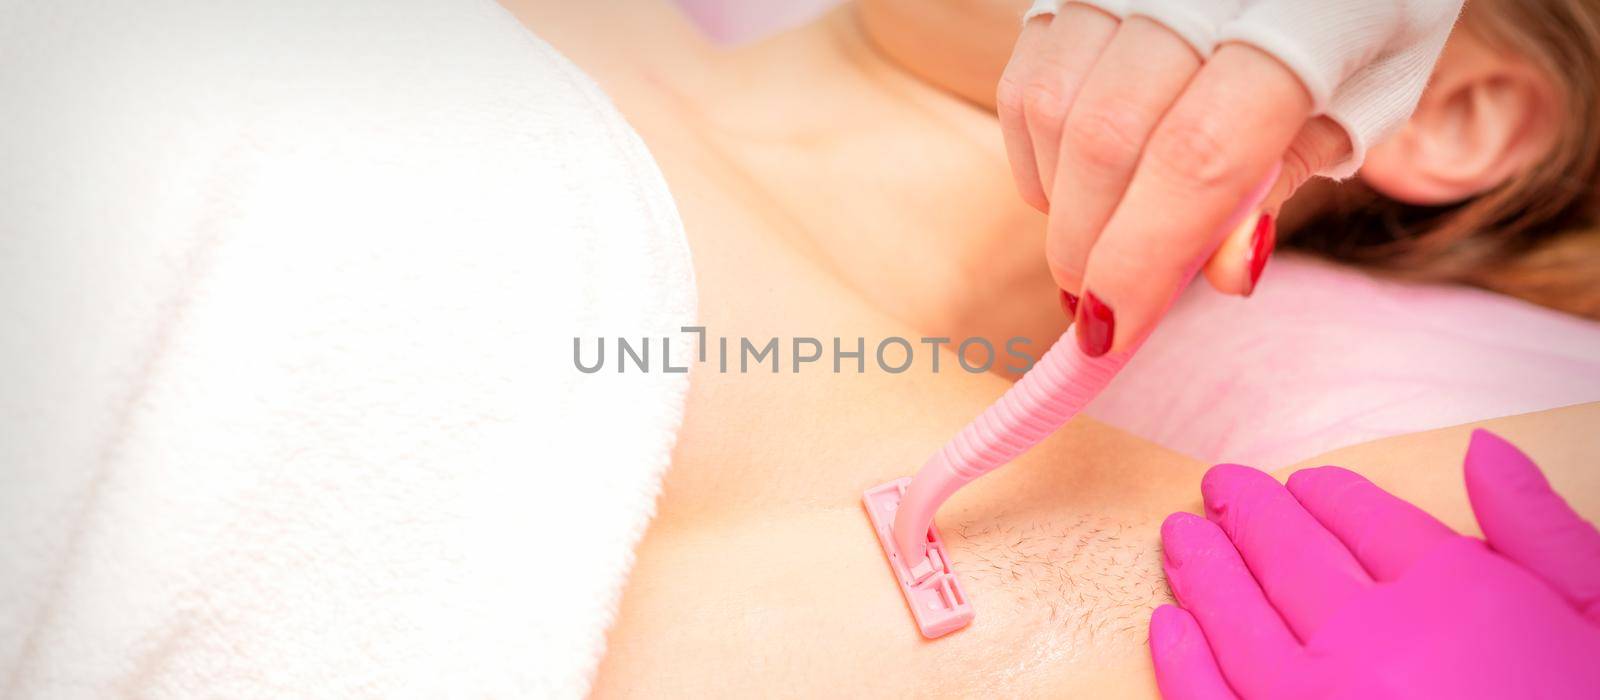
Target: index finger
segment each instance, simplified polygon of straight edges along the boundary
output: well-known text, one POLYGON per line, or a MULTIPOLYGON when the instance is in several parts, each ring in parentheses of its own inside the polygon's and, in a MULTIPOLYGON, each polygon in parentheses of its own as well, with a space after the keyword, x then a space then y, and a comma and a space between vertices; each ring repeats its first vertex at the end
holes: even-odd
POLYGON ((1425 553, 1440 543, 1456 536, 1451 529, 1419 508, 1384 491, 1362 476, 1343 468, 1328 466, 1297 471, 1287 481, 1286 488, 1306 510, 1344 544, 1375 580, 1394 581, 1425 553))
POLYGON ((1023 199, 1041 211, 1049 211, 1048 195, 1054 178, 1061 128, 1089 69, 1118 27, 1117 18, 1079 3, 1070 3, 1053 17, 1040 16, 1028 21, 997 87, 997 106, 1013 175, 1023 199))
POLYGON ((1086 271, 1077 338, 1086 354, 1093 356, 1124 350, 1146 334, 1193 271, 1220 243, 1221 228, 1262 178, 1277 165, 1312 111, 1311 96, 1288 68, 1260 50, 1240 43, 1222 47, 1196 76, 1188 91, 1173 105, 1152 136, 1127 191, 1090 254, 1086 271))

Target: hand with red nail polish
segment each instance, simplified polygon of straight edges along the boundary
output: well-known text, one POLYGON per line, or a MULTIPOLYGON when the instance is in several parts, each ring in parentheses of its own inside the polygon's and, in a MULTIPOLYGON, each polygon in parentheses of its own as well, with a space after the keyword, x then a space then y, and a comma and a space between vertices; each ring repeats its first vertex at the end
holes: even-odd
MULTIPOLYGON (((1131 349, 1149 332, 1197 267, 1205 266, 1207 278, 1222 292, 1248 296, 1255 288, 1274 244, 1273 216, 1299 186, 1316 174, 1352 173, 1366 150, 1355 146, 1365 132, 1333 108, 1329 91, 1349 77, 1342 72, 1381 56, 1379 50, 1338 60, 1340 75, 1312 74, 1304 56, 1324 53, 1295 45, 1316 44, 1346 28, 1351 46, 1388 41, 1371 23, 1338 27, 1298 25, 1303 35, 1292 41, 1218 41, 1226 27, 1260 27, 1260 19, 1238 2, 1065 2, 1042 0, 1030 11, 997 89, 996 105, 1016 186, 1025 201, 1048 215, 1044 253, 1056 285, 1082 299, 1097 298, 1099 317, 1083 316, 1089 305, 1079 305, 1078 331, 1081 348, 1092 356, 1131 349), (1247 202, 1247 196, 1274 167, 1283 170, 1267 197, 1247 202)), ((1405 19, 1418 36, 1447 37, 1460 0, 1433 0, 1426 11, 1397 12, 1393 4, 1367 0, 1359 4, 1388 19, 1405 19)), ((1437 50, 1429 48, 1384 73, 1390 86, 1425 83, 1437 50)), ((1386 113, 1389 106, 1415 97, 1382 99, 1387 120, 1410 112, 1386 113)))
POLYGON ((1164 605, 1151 617, 1150 642, 1159 688, 1167 698, 1437 697, 1442 698, 1591 698, 1600 696, 1600 532, 1581 518, 1552 489, 1537 467, 1510 443, 1481 429, 1473 434, 1464 464, 1468 494, 1487 541, 1458 535, 1420 509, 1385 492, 1354 473, 1334 466, 1299 471, 1284 486, 1263 472, 1230 464, 1213 468, 1201 482, 1207 517, 1176 513, 1162 525, 1165 571, 1182 608, 1164 605))

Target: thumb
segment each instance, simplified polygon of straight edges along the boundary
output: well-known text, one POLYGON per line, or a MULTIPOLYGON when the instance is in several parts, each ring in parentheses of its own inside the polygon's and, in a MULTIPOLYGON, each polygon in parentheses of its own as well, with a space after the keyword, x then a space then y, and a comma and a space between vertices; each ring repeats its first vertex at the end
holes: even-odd
POLYGON ((1276 240, 1276 218, 1284 203, 1319 171, 1350 156, 1351 145, 1345 130, 1327 117, 1316 117, 1307 122, 1285 153, 1280 176, 1255 215, 1247 216, 1235 231, 1231 232, 1208 261, 1204 271, 1208 281, 1218 290, 1226 294, 1246 296, 1253 292, 1272 253, 1276 240))
POLYGON ((1464 463, 1466 486, 1473 510, 1491 548, 1535 573, 1576 606, 1590 620, 1600 624, 1600 531, 1576 514, 1562 497, 1553 491, 1539 468, 1510 442, 1484 430, 1474 430, 1464 463))

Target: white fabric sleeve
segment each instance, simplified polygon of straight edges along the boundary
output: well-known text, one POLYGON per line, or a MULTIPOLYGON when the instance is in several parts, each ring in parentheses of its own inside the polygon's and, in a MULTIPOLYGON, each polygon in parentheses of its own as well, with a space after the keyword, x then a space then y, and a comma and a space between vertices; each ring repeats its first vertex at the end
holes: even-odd
POLYGON ((1431 40, 1385 57, 1356 72, 1336 91, 1324 113, 1343 128, 1349 137, 1353 151, 1348 159, 1323 169, 1319 174, 1336 180, 1353 176, 1360 168, 1370 147, 1386 139, 1405 124, 1418 104, 1449 33, 1447 28, 1431 40))
POLYGON ((1058 12, 1062 6, 1070 2, 1091 6, 1120 19, 1127 16, 1132 0, 1035 0, 1022 19, 1024 24, 1036 17, 1044 15, 1052 15, 1058 12))
MULTIPOLYGON (((1259 48, 1282 62, 1299 78, 1312 97, 1314 114, 1329 116, 1346 131, 1352 146, 1352 156, 1317 173, 1340 180, 1357 172, 1370 146, 1389 136, 1408 119, 1417 104, 1462 7, 1464 0, 1094 0, 1085 2, 1120 17, 1140 15, 1165 25, 1207 58, 1222 43, 1239 42, 1259 48)), ((1037 0, 1024 19, 1055 12, 1063 0, 1037 0)))
POLYGON ((1463 5, 1461 0, 1337 0, 1254 0, 1240 16, 1221 29, 1218 42, 1237 41, 1255 46, 1278 58, 1298 76, 1313 98, 1315 113, 1329 116, 1346 130, 1353 148, 1351 157, 1318 173, 1336 179, 1352 176, 1360 166, 1369 147, 1390 135, 1411 116, 1463 5))
POLYGON ((1035 0, 1024 14, 1022 19, 1024 26, 1033 19, 1040 16, 1055 14, 1059 10, 1060 0, 1035 0))

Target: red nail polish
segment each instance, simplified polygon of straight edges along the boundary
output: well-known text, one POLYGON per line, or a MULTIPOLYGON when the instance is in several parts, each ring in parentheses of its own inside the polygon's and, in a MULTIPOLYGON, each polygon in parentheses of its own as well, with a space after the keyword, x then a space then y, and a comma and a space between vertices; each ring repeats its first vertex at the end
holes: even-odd
POLYGON ((1275 247, 1276 238, 1275 219, 1270 213, 1263 213, 1260 217, 1253 233, 1247 262, 1249 271, 1249 287, 1246 292, 1246 296, 1252 294, 1269 259, 1275 247))
POLYGON ((1060 304, 1068 320, 1075 319, 1079 300, 1077 296, 1063 289, 1060 292, 1060 304))
POLYGON ((1113 311, 1091 291, 1085 291, 1078 324, 1077 340, 1083 352, 1090 357, 1100 357, 1110 350, 1114 338, 1115 322, 1113 311))

